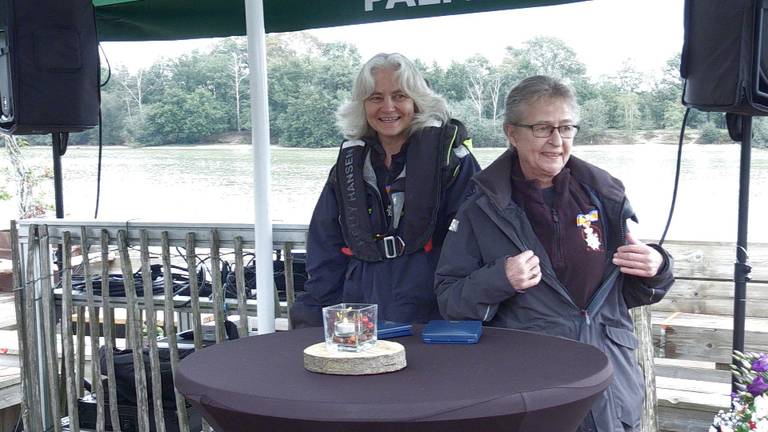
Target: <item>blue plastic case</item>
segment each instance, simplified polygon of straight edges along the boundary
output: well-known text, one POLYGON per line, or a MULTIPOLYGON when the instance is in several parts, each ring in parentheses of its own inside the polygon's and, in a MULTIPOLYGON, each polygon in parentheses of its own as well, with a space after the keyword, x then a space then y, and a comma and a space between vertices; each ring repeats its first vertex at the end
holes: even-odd
POLYGON ((412 325, 408 323, 388 321, 380 321, 377 326, 377 339, 386 339, 405 336, 409 336, 413 334, 412 329, 412 325))
POLYGON ((482 333, 482 321, 460 321, 432 320, 427 323, 422 332, 422 341, 426 343, 437 344, 473 344, 478 342, 482 333))

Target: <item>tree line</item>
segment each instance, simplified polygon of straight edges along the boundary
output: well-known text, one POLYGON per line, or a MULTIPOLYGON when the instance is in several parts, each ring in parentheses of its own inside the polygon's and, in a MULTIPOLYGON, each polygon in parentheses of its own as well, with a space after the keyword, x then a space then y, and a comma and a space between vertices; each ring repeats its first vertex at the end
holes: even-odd
MULTIPOLYGON (((446 67, 413 59, 435 91, 447 98, 452 115, 466 123, 476 146, 501 146, 506 144, 501 128, 506 93, 523 78, 537 74, 546 74, 563 79, 576 89, 581 108, 579 144, 599 143, 609 134, 635 135, 639 130, 679 129, 685 111, 680 102, 682 86, 678 71, 680 54, 670 57, 654 77, 644 76, 629 59, 614 75, 591 79, 575 51, 559 38, 540 36, 507 48, 500 64, 493 64, 486 56, 476 55, 463 61, 453 61, 446 67)), ((208 51, 194 51, 175 58, 159 60, 146 69, 131 71, 123 67, 103 71, 102 106, 103 140, 105 144, 124 144, 138 146, 208 142, 240 132, 249 137, 250 118, 249 82, 246 39, 239 37, 221 39, 208 51)), ((271 144, 292 147, 333 147, 339 144, 341 137, 335 125, 335 109, 348 98, 353 78, 364 60, 355 45, 338 42, 326 43, 304 32, 267 36, 268 85, 271 137, 271 144)), ((700 131, 699 143, 728 141, 724 116, 718 113, 704 113, 693 110, 687 125, 700 131)), ((93 130, 71 136, 73 144, 95 144, 98 134, 93 130)), ((768 129, 757 121, 755 142, 764 142, 768 129)))

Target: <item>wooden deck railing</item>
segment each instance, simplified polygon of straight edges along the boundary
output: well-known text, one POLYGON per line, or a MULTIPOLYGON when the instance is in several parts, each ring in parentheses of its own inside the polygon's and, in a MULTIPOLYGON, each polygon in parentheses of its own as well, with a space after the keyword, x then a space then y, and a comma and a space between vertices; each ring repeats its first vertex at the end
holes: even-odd
MULTIPOLYGON (((118 431, 121 423, 116 403, 104 403, 118 400, 113 351, 121 343, 123 348, 131 349, 135 376, 137 422, 139 431, 165 430, 157 328, 158 318, 162 317, 172 370, 177 367, 179 355, 177 333, 186 321, 193 331, 195 349, 203 348, 203 318, 209 316, 212 320, 216 344, 225 340, 225 320, 230 313, 237 318, 239 334, 246 335, 253 331, 248 318, 256 316, 256 301, 246 291, 244 255, 254 248, 254 231, 251 225, 224 225, 76 222, 54 221, 26 221, 12 224, 14 283, 16 289, 19 351, 22 367, 23 419, 25 431, 62 430, 61 418, 68 417, 70 430, 79 431, 78 400, 85 395, 84 381, 91 382, 90 394, 96 401, 96 430, 104 430, 105 421, 118 431), (115 271, 109 255, 118 253, 125 296, 110 298, 110 291, 105 285, 98 296, 94 294, 93 280, 107 281, 115 271), (226 298, 220 270, 224 259, 233 264, 237 293, 236 298, 226 298), (179 266, 186 271, 190 294, 183 296, 174 294, 173 274, 179 266), (163 294, 154 295, 151 265, 159 258, 162 265, 163 294), (125 318, 124 341, 117 341, 115 314, 121 311, 125 318), (85 280, 84 291, 73 293, 72 283, 75 272, 85 280), (200 282, 211 284, 212 294, 208 299, 200 296, 200 282), (106 346, 106 370, 100 369, 99 346, 106 346), (199 282, 197 274, 205 265, 209 274, 199 282), (144 347, 148 347, 149 367, 145 374, 144 347), (139 271, 143 285, 137 287, 133 276, 139 271), (101 375, 107 376, 107 395, 101 384, 101 375), (57 253, 60 257, 56 266, 53 258, 57 253), (143 296, 137 295, 137 289, 143 289, 143 296)), ((306 226, 276 225, 273 231, 274 247, 284 261, 287 297, 276 314, 284 321, 293 298, 293 250, 305 248, 306 226)), ((187 405, 180 395, 176 394, 176 411, 179 431, 189 431, 187 405)))
MULTIPOLYGON (((176 367, 180 352, 175 334, 187 328, 193 329, 195 350, 203 348, 203 328, 211 328, 216 344, 225 339, 225 319, 236 320, 240 334, 251 334, 257 299, 249 298, 246 288, 244 257, 253 249, 253 230, 251 225, 115 223, 43 220, 21 222, 12 226, 13 258, 23 389, 25 430, 63 430, 58 419, 68 416, 72 431, 78 430, 78 398, 89 396, 96 400, 96 430, 104 430, 104 422, 120 425, 116 404, 105 401, 117 401, 113 348, 133 348, 137 414, 139 431, 175 429, 189 431, 187 404, 177 393, 173 426, 163 416, 158 339, 157 329, 162 325, 173 371, 176 367), (116 272, 124 277, 125 297, 110 297, 108 288, 95 293, 93 279, 106 280, 116 272), (231 263, 236 283, 236 298, 227 298, 219 271, 224 261, 231 263), (176 295, 172 274, 187 274, 190 295, 176 295), (152 295, 151 265, 161 264, 162 293, 152 295), (210 270, 202 282, 211 285, 212 297, 201 296, 197 275, 202 267, 210 270), (85 280, 83 291, 72 290, 73 276, 85 280), (106 370, 101 370, 98 349, 104 345, 106 370), (149 365, 145 372, 142 348, 148 351, 149 365), (54 265, 55 250, 60 250, 60 265, 54 265), (137 287, 133 277, 140 273, 142 284, 137 287), (93 383, 89 392, 84 389, 84 381, 93 383), (106 389, 101 386, 101 376, 106 376, 106 389), (137 295, 137 288, 143 289, 144 295, 137 295)), ((706 430, 715 412, 728 406, 733 297, 732 277, 735 248, 732 244, 697 242, 669 242, 665 245, 676 258, 676 284, 665 299, 650 309, 652 338, 640 334, 648 366, 649 394, 657 396, 647 411, 657 415, 659 429, 654 418, 644 426, 644 431, 683 431, 706 430)), ((768 351, 768 245, 754 243, 749 250, 753 272, 748 288, 746 349, 756 351, 768 351)), ((285 261, 286 300, 279 304, 279 319, 284 324, 293 295, 292 251, 305 248, 306 226, 274 225, 274 247, 285 261)))
MULTIPOLYGON (((729 410, 731 380, 728 366, 731 362, 733 322, 734 265, 736 254, 735 244, 708 242, 669 242, 664 245, 675 256, 675 285, 663 301, 652 307, 653 334, 659 426, 662 431, 707 431, 715 413, 720 409, 729 410)), ((768 351, 768 244, 749 244, 748 253, 752 269, 751 280, 747 285, 745 351, 768 351)))

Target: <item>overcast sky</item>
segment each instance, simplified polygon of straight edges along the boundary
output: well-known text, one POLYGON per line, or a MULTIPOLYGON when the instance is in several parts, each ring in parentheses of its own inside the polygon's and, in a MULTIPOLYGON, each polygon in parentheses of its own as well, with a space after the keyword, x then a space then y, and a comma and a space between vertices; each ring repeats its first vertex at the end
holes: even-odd
MULTIPOLYGON (((683 34, 683 0, 592 0, 574 4, 413 20, 408 20, 314 30, 309 31, 324 41, 347 41, 356 45, 365 59, 379 52, 400 52, 409 57, 447 65, 453 60, 462 61, 476 53, 483 54, 495 63, 500 61, 507 46, 521 47, 522 42, 540 35, 559 37, 575 50, 579 58, 587 67, 589 76, 610 75, 619 69, 625 60, 630 59, 640 71, 650 74, 658 73, 667 59, 681 50, 683 34)), ((196 48, 205 49, 212 44, 212 40, 193 40, 189 41, 140 43, 104 43, 104 48, 112 64, 123 64, 132 69, 145 68, 162 56, 173 57, 196 48)))

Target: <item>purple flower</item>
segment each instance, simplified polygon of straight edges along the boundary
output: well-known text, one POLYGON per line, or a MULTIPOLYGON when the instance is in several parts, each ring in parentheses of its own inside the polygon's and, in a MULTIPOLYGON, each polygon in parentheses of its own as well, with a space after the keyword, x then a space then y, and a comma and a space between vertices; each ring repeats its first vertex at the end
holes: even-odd
POLYGON ((768 354, 762 353, 758 358, 754 360, 751 366, 753 371, 758 372, 768 372, 768 354))
POLYGON ((757 376, 751 383, 747 385, 747 390, 754 396, 758 396, 768 391, 768 384, 762 376, 757 376))

